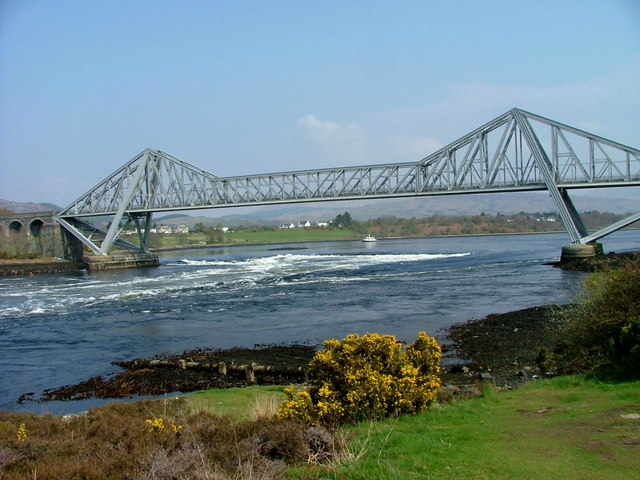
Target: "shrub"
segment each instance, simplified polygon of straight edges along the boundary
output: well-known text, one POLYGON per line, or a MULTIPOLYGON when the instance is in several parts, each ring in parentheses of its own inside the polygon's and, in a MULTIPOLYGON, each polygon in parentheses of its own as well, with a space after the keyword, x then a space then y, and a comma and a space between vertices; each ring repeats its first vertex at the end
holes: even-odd
POLYGON ((440 370, 441 350, 435 339, 421 332, 415 342, 405 347, 393 336, 370 333, 361 337, 355 334, 348 335, 343 341, 331 340, 324 341, 324 350, 318 351, 311 362, 307 374, 309 386, 302 391, 289 386, 285 391, 287 398, 281 405, 277 415, 282 419, 293 419, 307 423, 331 426, 410 413, 417 413, 427 408, 435 398, 440 384, 438 374, 440 370))
POLYGON ((620 379, 640 379, 640 262, 633 262, 621 268, 591 275, 585 283, 585 297, 580 304, 564 312, 565 325, 562 342, 557 351, 560 364, 566 373, 597 373, 620 379))

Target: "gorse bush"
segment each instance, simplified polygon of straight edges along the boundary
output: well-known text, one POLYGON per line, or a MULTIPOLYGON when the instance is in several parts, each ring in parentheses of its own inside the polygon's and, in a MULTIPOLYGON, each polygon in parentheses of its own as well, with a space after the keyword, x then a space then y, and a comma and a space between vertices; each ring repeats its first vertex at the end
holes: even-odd
POLYGON ((581 303, 563 313, 565 325, 562 342, 556 351, 561 369, 565 372, 592 373, 602 374, 619 379, 640 379, 640 263, 635 261, 621 268, 591 275, 585 283, 585 297, 581 303))
POLYGON ((412 344, 404 346, 393 336, 371 333, 361 336, 354 334, 348 335, 343 341, 331 340, 324 341, 324 350, 318 351, 312 360, 307 374, 309 386, 303 390, 296 390, 293 386, 285 390, 287 398, 281 405, 277 415, 280 419, 291 419, 313 424, 333 426, 365 420, 378 419, 396 415, 417 413, 427 408, 435 398, 440 384, 440 373, 441 350, 435 339, 421 332, 412 344))

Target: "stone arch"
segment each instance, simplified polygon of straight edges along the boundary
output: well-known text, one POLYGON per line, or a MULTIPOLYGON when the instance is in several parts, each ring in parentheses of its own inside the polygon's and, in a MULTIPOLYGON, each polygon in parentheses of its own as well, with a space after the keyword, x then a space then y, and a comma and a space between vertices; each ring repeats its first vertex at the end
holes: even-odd
POLYGON ((22 229, 24 226, 20 221, 16 220, 9 222, 9 232, 12 233, 19 233, 23 230, 22 229))
POLYGON ((32 237, 36 238, 40 237, 44 223, 44 221, 40 219, 35 219, 30 223, 29 228, 29 232, 32 237))

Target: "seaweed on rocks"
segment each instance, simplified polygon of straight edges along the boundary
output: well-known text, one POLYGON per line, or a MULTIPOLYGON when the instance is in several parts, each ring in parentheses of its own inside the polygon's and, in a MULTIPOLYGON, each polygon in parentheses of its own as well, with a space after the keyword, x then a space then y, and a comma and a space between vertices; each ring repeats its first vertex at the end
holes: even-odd
POLYGON ((18 402, 35 401, 43 402, 57 400, 77 400, 91 398, 120 398, 144 395, 159 395, 177 392, 187 392, 212 388, 242 387, 254 384, 267 385, 279 385, 304 382, 306 367, 316 351, 314 347, 303 345, 258 345, 253 348, 235 348, 224 350, 198 349, 188 351, 175 355, 167 354, 147 359, 112 362, 126 370, 110 376, 97 376, 76 384, 45 390, 39 398, 32 393, 21 395, 18 402))

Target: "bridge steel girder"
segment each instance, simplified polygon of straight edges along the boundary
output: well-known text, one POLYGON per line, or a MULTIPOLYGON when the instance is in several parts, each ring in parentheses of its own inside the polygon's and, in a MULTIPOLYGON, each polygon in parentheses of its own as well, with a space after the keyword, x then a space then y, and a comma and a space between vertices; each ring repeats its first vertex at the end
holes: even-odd
POLYGON ((122 222, 135 222, 141 245, 134 247, 146 252, 152 213, 157 212, 219 208, 225 207, 375 198, 548 190, 557 208, 573 243, 593 242, 569 196, 568 189, 640 185, 640 150, 586 132, 519 109, 514 108, 419 161, 227 177, 218 177, 164 152, 146 149, 59 213, 60 223, 77 236, 96 253, 106 254, 122 230, 122 222), (109 215, 113 220, 100 245, 89 240, 80 229, 73 227, 75 219, 109 215), (145 227, 139 226, 143 217, 145 227))
POLYGON ((546 153, 532 129, 530 125, 524 118, 523 114, 519 110, 514 110, 513 114, 523 133, 534 157, 538 168, 542 174, 547 188, 559 212, 561 218, 573 243, 580 242, 580 239, 588 235, 588 231, 584 225, 567 192, 566 189, 558 187, 554 173, 554 168, 546 153))

